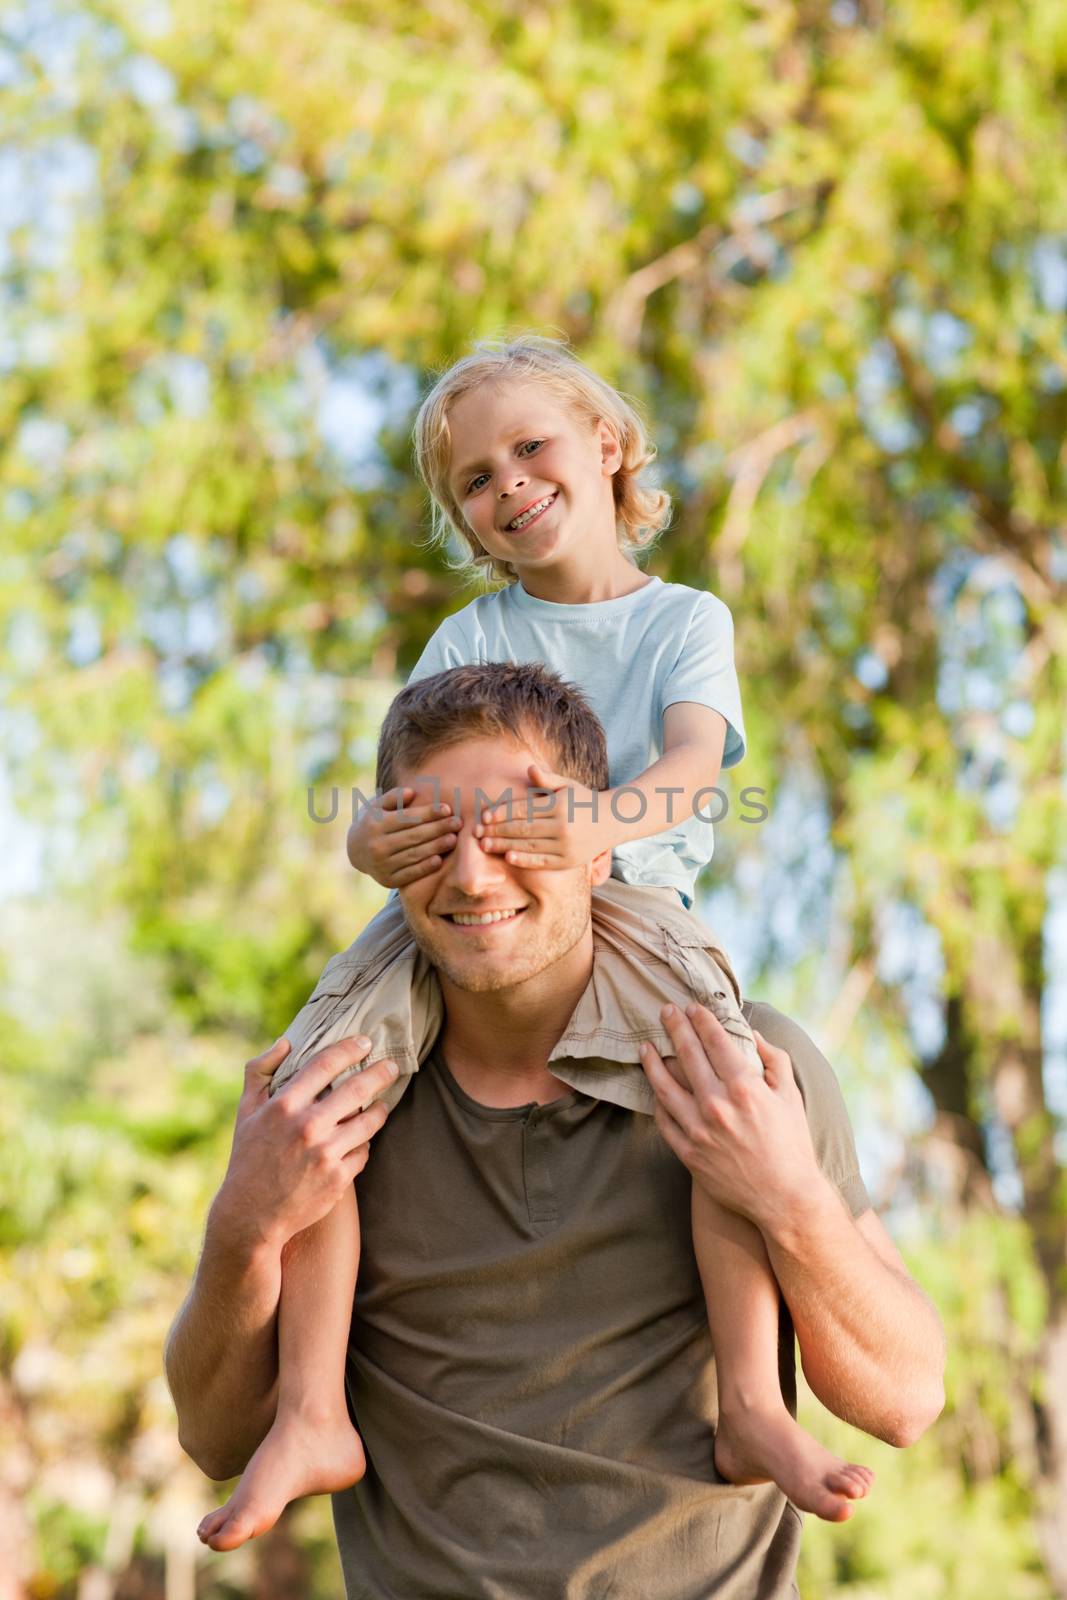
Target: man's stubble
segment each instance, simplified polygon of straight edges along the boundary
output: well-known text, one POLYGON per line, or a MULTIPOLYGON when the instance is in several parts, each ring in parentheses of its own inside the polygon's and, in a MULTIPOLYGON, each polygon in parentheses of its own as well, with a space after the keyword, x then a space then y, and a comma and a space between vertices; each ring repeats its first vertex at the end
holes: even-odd
POLYGON ((414 941, 434 968, 458 988, 468 993, 492 993, 515 987, 548 971, 566 957, 587 932, 591 918, 589 879, 556 908, 542 907, 542 921, 535 927, 533 939, 523 939, 521 931, 508 959, 492 966, 454 960, 445 934, 439 944, 424 928, 416 929, 409 923, 414 941))

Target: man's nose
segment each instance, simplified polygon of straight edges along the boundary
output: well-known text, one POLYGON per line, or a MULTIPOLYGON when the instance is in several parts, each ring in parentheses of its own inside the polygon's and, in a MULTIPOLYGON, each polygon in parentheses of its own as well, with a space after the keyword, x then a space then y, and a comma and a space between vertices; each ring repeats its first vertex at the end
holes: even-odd
POLYGON ((446 857, 444 875, 450 886, 467 895, 474 896, 496 888, 508 876, 503 856, 487 853, 473 831, 476 818, 472 816, 464 821, 456 836, 456 843, 446 857))

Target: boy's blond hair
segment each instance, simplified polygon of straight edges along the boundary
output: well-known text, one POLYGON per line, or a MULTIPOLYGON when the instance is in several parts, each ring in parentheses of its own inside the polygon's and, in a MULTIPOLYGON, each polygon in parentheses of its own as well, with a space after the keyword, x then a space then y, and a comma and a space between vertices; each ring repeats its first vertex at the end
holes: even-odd
POLYGON ((450 532, 456 535, 465 552, 447 565, 467 577, 510 583, 518 577, 510 562, 489 556, 471 530, 450 487, 451 441, 448 413, 453 403, 482 383, 510 381, 537 382, 591 428, 603 417, 620 443, 623 461, 612 479, 619 548, 625 551, 647 548, 669 522, 671 502, 666 492, 640 481, 642 470, 656 457, 635 404, 581 362, 561 339, 525 332, 510 339, 480 338, 469 353, 439 375, 419 408, 413 430, 416 465, 432 499, 432 531, 428 542, 447 549, 450 532))

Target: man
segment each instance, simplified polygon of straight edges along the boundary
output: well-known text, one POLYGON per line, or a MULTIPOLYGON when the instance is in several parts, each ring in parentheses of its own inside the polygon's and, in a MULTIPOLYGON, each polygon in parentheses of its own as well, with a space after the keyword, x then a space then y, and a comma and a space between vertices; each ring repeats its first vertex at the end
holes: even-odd
MULTIPOLYGON (((689 1226, 691 1181, 760 1228, 782 1292, 782 1392, 794 1407, 793 1329, 812 1390, 833 1412, 897 1446, 912 1442, 941 1410, 944 1344, 940 1324, 869 1206, 834 1074, 800 1029, 766 1005, 746 1006, 746 1016, 773 1047, 765 1080, 753 1076, 709 1011, 678 1009, 663 1019, 688 1089, 651 1052, 643 1064, 658 1100, 654 1119, 570 1087, 574 1067, 553 1054, 603 961, 590 926, 591 891, 610 875, 610 854, 572 871, 524 871, 485 851, 474 834, 480 795, 522 794, 531 761, 573 776, 559 724, 538 711, 537 684, 552 682, 543 705, 559 707, 559 681, 540 667, 497 664, 438 675, 402 690, 383 729, 388 780, 431 800, 426 772, 458 800, 462 827, 440 869, 399 891, 405 917, 441 988, 442 1029, 367 1162, 368 1142, 382 1129, 392 1073, 380 1062, 317 1097, 364 1053, 353 1039, 327 1045, 268 1102, 266 1085, 288 1049, 284 1040, 248 1065, 229 1170, 211 1210, 198 1275, 169 1338, 166 1361, 184 1447, 212 1478, 237 1474, 270 1428, 276 1401, 275 1323, 283 1250, 358 1177, 362 1252, 348 1360, 348 1394, 370 1463, 365 1478, 333 1499, 348 1596, 449 1597, 784 1600, 793 1594, 801 1518, 773 1483, 727 1484, 714 1472, 715 1368, 689 1226), (524 673, 524 720, 492 700, 524 673), (507 913, 489 924, 454 919, 488 911, 507 913)), ((565 709, 570 722, 592 715, 577 694, 565 709)))

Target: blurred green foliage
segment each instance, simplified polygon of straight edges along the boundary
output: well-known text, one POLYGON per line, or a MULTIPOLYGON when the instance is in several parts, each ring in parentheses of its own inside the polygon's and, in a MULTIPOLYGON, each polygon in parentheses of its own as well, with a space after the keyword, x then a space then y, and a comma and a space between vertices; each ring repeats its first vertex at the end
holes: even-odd
MULTIPOLYGON (((346 795, 372 786, 375 729, 389 697, 439 618, 468 598, 426 547, 426 498, 412 476, 407 429, 422 386, 478 334, 553 328, 646 409, 676 516, 650 564, 665 578, 713 588, 733 606, 751 746, 744 779, 826 818, 821 886, 792 943, 778 932, 777 901, 807 905, 803 852, 776 863, 760 830, 724 830, 711 882, 758 886, 760 989, 813 1028, 853 1092, 890 1107, 921 1083, 930 1122, 881 1198, 918 1219, 905 1254, 945 1314, 951 1344, 946 1417, 905 1455, 853 1438, 847 1448, 878 1468, 877 1492, 844 1528, 807 1527, 802 1572, 804 1600, 1066 1596, 1067 1405, 1064 1096, 1053 1093, 1050 920, 1063 901, 1067 186, 1063 163, 1067 14, 1055 0, 793 5, 777 0, 633 0, 353 4, 42 0, 4 17, 0 72, 13 121, 6 239, 0 254, 0 722, 15 801, 48 839, 47 895, 5 910, 0 1193, 0 1419, 13 1440, 0 1471, 0 1532, 24 1591, 37 1596, 338 1594, 340 1586, 324 1502, 300 1508, 252 1551, 204 1559, 192 1533, 213 1492, 180 1454, 159 1361, 163 1337, 195 1264, 204 1214, 223 1170, 241 1062, 274 1036, 379 900, 343 864, 346 795), (306 797, 338 785, 338 819, 312 823, 306 797)), ((832 1418, 812 1415, 820 1438, 843 1438, 832 1418)))

